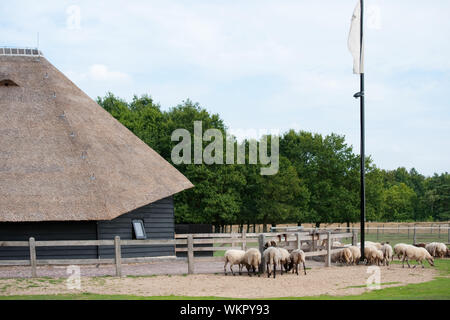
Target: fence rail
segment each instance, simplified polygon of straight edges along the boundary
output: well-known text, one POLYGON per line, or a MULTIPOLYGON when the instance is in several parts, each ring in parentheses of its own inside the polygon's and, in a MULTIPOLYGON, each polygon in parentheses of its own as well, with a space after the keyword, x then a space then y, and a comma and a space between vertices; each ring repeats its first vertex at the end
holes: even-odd
MULTIPOLYGON (((306 253, 306 257, 321 256, 326 256, 325 265, 330 266, 330 258, 333 251, 331 245, 332 240, 347 238, 352 238, 352 243, 356 243, 358 233, 334 233, 330 231, 320 232, 307 232, 263 233, 218 234, 190 234, 176 235, 174 239, 128 240, 121 240, 118 235, 112 240, 78 240, 56 241, 37 241, 32 237, 27 241, 0 241, 0 247, 29 247, 29 260, 0 260, 0 266, 31 266, 31 277, 37 277, 37 266, 46 265, 70 265, 115 264, 115 275, 120 277, 122 273, 122 264, 154 261, 156 257, 122 258, 121 246, 146 245, 175 245, 175 252, 187 252, 188 274, 194 273, 194 252, 211 251, 223 251, 227 249, 246 249, 248 244, 257 244, 262 253, 265 242, 271 240, 279 240, 279 246, 291 249, 300 248, 303 241, 311 244, 311 251, 306 253), (59 247, 61 246, 114 246, 114 258, 104 259, 37 259, 36 252, 36 247, 59 247), (326 248, 317 244, 321 240, 327 240, 326 248), (218 244, 222 246, 193 246, 199 245, 218 244), (176 247, 182 244, 186 247, 176 247), (223 245, 231 245, 226 247, 223 245)), ((259 269, 265 271, 265 264, 263 260, 259 269)), ((214 257, 215 262, 223 257, 214 257)))

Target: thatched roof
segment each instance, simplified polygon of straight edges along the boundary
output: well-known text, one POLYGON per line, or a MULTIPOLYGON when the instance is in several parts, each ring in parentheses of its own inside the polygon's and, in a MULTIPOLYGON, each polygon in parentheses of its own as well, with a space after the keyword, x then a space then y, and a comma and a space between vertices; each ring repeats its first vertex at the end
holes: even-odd
POLYGON ((116 120, 68 79, 42 56, 4 54, 0 54, 0 221, 108 220, 142 206, 177 193, 193 186, 181 173, 116 120))

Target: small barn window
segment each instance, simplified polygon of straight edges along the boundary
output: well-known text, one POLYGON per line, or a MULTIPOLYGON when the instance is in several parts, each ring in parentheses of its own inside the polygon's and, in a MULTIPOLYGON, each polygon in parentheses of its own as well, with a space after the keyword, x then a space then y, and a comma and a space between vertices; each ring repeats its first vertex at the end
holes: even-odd
POLYGON ((7 79, 3 79, 5 80, 0 80, 0 86, 18 86, 14 81, 7 79))
POLYGON ((142 239, 147 239, 146 233, 145 231, 144 224, 142 220, 132 220, 133 229, 134 229, 135 238, 139 240, 142 239))

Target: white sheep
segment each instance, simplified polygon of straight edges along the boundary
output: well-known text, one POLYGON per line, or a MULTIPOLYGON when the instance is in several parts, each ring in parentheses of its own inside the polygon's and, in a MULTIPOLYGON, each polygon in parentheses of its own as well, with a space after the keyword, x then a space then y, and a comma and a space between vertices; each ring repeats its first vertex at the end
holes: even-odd
POLYGON ((376 263, 378 266, 384 264, 385 260, 383 251, 378 249, 376 251, 376 263))
POLYGON ((259 272, 259 267, 261 263, 261 254, 259 250, 255 248, 251 248, 246 251, 244 256, 242 260, 242 264, 245 265, 246 268, 248 272, 248 275, 251 276, 250 273, 250 269, 252 269, 254 274, 256 274, 256 270, 257 268, 259 272))
POLYGON ((241 274, 243 260, 245 253, 246 252, 242 250, 230 249, 225 252, 224 257, 225 261, 224 270, 225 275, 227 275, 226 270, 227 263, 228 264, 230 264, 230 269, 233 275, 234 275, 234 273, 232 267, 234 265, 239 265, 239 274, 241 274))
POLYGON ((447 249, 446 245, 443 243, 435 242, 431 242, 425 246, 425 249, 434 257, 438 257, 442 258, 446 255, 447 249))
POLYGON ((350 249, 352 253, 352 263, 356 265, 357 265, 361 257, 361 249, 359 247, 355 246, 349 246, 348 249, 350 249))
MULTIPOLYGON (((417 266, 419 263, 423 266, 421 267, 424 268, 423 260, 427 260, 430 265, 434 267, 434 260, 433 258, 428 251, 424 248, 407 245, 403 255, 402 266, 404 269, 404 265, 405 259, 407 263, 409 268, 410 268, 409 259, 412 259, 417 261, 417 266)), ((416 266, 415 264, 414 269, 416 266)))
POLYGON ((397 256, 399 260, 403 257, 405 250, 408 245, 408 244, 403 243, 399 243, 394 246, 394 255, 396 255, 397 256))
POLYGON ((378 259, 378 250, 375 246, 369 245, 365 245, 364 250, 364 256, 366 259, 366 264, 370 264, 377 263, 378 259))
POLYGON ((303 251, 300 249, 296 249, 292 251, 290 255, 290 265, 289 269, 292 269, 292 273, 296 272, 297 275, 299 275, 298 270, 300 264, 303 263, 304 271, 305 276, 306 274, 306 268, 305 264, 306 258, 304 251, 303 251))
POLYGON ((280 261, 281 267, 284 267, 284 269, 287 273, 290 269, 289 270, 290 258, 290 253, 284 248, 278 248, 281 254, 281 258, 280 261))
POLYGON ((389 243, 384 243, 382 246, 381 251, 383 252, 384 260, 384 264, 389 266, 390 261, 394 260, 393 259, 393 250, 389 243))
POLYGON ((346 247, 333 252, 332 251, 330 258, 331 262, 335 263, 337 262, 349 264, 352 263, 353 259, 352 251, 348 248, 346 247))
MULTIPOLYGON (((276 269, 277 265, 280 265, 281 255, 281 253, 279 249, 275 247, 268 247, 263 253, 265 263, 266 263, 268 277, 271 277, 270 276, 272 272, 272 266, 273 268, 273 278, 277 277, 276 276, 276 269)), ((280 268, 281 270, 281 274, 282 272, 282 268, 280 268)))

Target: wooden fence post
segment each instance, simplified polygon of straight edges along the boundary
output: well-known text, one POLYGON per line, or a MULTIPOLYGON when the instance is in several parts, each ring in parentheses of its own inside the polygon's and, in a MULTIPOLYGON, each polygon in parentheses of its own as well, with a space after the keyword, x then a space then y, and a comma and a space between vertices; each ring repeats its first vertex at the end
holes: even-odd
POLYGON ((377 237, 376 237, 378 241, 379 237, 379 226, 377 226, 377 237))
POLYGON ((326 268, 331 266, 331 241, 332 243, 331 237, 331 233, 329 230, 327 233, 327 249, 326 247, 327 253, 325 263, 326 268))
POLYGON ((30 236, 29 241, 30 260, 30 262, 32 277, 37 277, 37 269, 36 255, 35 238, 30 236))
POLYGON ((121 251, 120 236, 115 236, 114 240, 115 250, 115 257, 116 271, 116 275, 117 277, 121 277, 122 276, 121 263, 121 251))
POLYGON ((188 252, 187 256, 188 264, 188 274, 193 274, 194 272, 194 253, 193 248, 194 250, 193 241, 193 235, 191 234, 190 233, 187 237, 187 244, 188 252))
POLYGON ((438 237, 440 240, 441 227, 440 223, 438 226, 438 237))
POLYGON ((416 225, 414 225, 413 232, 413 244, 416 244, 416 225))
POLYGON ((260 234, 259 237, 259 249, 261 253, 261 264, 259 267, 259 273, 263 274, 264 272, 265 274, 265 269, 266 265, 263 253, 264 249, 265 240, 265 236, 264 234, 260 234))
POLYGON ((357 242, 357 232, 353 230, 352 235, 353 233, 352 238, 352 245, 355 246, 356 246, 357 242))
POLYGON ((312 231, 312 236, 311 251, 313 251, 314 252, 316 248, 315 235, 315 230, 312 231))
POLYGON ((246 251, 246 231, 244 230, 242 230, 242 250, 246 251))
POLYGON ((301 249, 300 233, 298 232, 297 231, 296 235, 297 249, 301 249))

